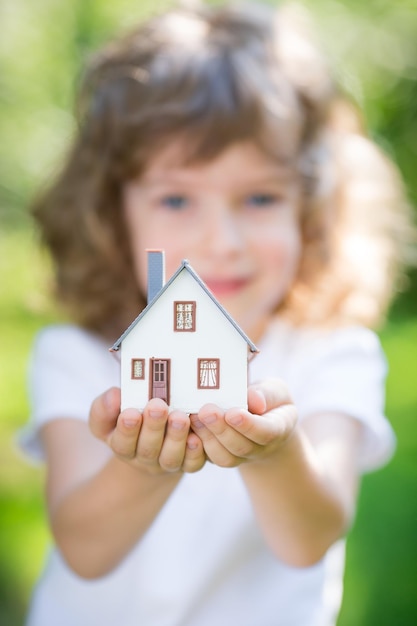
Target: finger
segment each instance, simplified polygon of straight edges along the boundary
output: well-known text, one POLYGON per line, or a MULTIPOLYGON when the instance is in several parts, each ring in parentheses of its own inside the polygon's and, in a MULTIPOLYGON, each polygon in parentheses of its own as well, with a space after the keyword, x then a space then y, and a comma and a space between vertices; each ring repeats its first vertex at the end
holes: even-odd
POLYGON ((172 472, 180 470, 183 464, 190 426, 190 421, 188 415, 181 411, 173 411, 168 418, 165 437, 163 441, 161 452, 159 456, 159 464, 165 471, 172 472))
POLYGON ((137 456, 139 460, 146 464, 155 463, 158 459, 162 448, 169 411, 167 404, 162 400, 158 398, 154 398, 148 402, 143 412, 143 420, 137 446, 137 456))
MULTIPOLYGON (((232 424, 227 422, 225 419, 226 414, 214 405, 206 405, 199 411, 199 419, 221 445, 230 453, 235 457, 244 458, 252 454, 256 445, 256 443, 238 430, 234 428, 232 424)), ((235 412, 239 415, 244 412, 239 409, 232 410, 232 416, 235 412)), ((250 414, 246 411, 246 415, 250 418, 250 414)))
MULTIPOLYGON (((238 459, 228 450, 224 446, 218 439, 199 418, 201 410, 198 415, 191 415, 191 422, 193 431, 196 433, 201 440, 207 458, 213 463, 222 467, 233 467, 239 464, 240 460, 238 459)), ((220 411, 217 406, 215 410, 220 411)), ((220 419, 220 416, 216 416, 220 419)))
POLYGON ((256 384, 252 385, 248 388, 248 407, 250 412, 259 415, 261 415, 281 405, 291 403, 292 401, 287 387, 282 380, 275 378, 271 378, 256 384))
POLYGON ((205 465, 207 458, 205 454, 201 439, 194 433, 190 432, 187 438, 185 454, 183 464, 181 470, 186 473, 194 473, 200 470, 205 465))
POLYGON ((108 443, 115 454, 120 458, 128 460, 133 459, 136 455, 137 444, 142 422, 142 415, 137 409, 126 409, 119 416, 116 427, 109 437, 108 443))
POLYGON ((89 426, 93 434, 99 439, 106 441, 116 426, 120 410, 120 388, 113 387, 96 398, 93 402, 90 410, 89 419, 89 426))
MULTIPOLYGON (((202 410, 197 414, 190 414, 190 418, 191 428, 194 433, 196 433, 199 438, 202 442, 204 446, 211 441, 216 439, 215 435, 211 432, 209 428, 204 424, 200 417, 202 410)), ((206 405, 208 414, 209 413, 221 410, 214 405, 206 405)), ((219 420, 220 418, 220 412, 219 415, 219 420)), ((207 421, 210 422, 209 418, 207 421)))
POLYGON ((250 414, 249 412, 239 409, 232 409, 225 413, 225 422, 231 426, 238 432, 251 441, 261 446, 265 446, 275 440, 277 443, 284 442, 292 432, 297 421, 297 412, 294 404, 288 403, 274 409, 262 415, 250 414))

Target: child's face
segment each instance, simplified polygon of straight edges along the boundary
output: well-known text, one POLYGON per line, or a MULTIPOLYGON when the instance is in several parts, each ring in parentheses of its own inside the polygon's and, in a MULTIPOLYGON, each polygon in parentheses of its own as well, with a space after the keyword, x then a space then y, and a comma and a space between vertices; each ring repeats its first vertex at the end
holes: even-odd
POLYGON ((167 280, 186 258, 217 298, 242 328, 254 341, 258 340, 269 320, 291 285, 299 263, 301 243, 299 224, 299 189, 293 173, 262 153, 253 143, 234 144, 210 162, 183 165, 181 161, 181 145, 177 143, 158 153, 140 179, 126 183, 123 189, 124 213, 132 247, 135 270, 140 288, 145 295, 147 288, 147 269, 146 248, 157 248, 165 250, 167 280))

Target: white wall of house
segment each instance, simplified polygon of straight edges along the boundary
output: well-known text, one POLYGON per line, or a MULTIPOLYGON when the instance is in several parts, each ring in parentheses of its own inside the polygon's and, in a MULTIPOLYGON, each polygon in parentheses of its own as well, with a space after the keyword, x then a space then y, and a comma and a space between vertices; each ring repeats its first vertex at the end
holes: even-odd
POLYGON ((185 268, 125 338, 121 347, 122 409, 129 407, 143 408, 148 400, 150 383, 149 360, 153 358, 170 359, 170 406, 189 412, 197 412, 205 403, 213 402, 224 408, 235 406, 247 407, 247 366, 248 348, 245 340, 185 268), (173 301, 196 301, 196 332, 174 332, 174 308, 173 301), (220 359, 220 389, 198 389, 198 358, 220 359), (131 380, 131 363, 133 358, 145 359, 145 380, 131 380))

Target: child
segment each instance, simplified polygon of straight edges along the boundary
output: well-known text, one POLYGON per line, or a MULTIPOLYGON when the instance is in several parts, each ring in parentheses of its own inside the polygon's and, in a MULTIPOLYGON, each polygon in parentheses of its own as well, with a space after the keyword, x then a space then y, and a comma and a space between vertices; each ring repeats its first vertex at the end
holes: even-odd
POLYGON ((29 626, 227 626, 325 626, 335 623, 340 604, 345 534, 353 521, 360 474, 386 463, 394 447, 394 435, 383 414, 385 363, 377 338, 369 328, 380 320, 389 300, 400 263, 401 232, 407 225, 396 170, 361 131, 358 113, 335 86, 322 59, 292 10, 248 5, 175 9, 152 19, 96 55, 86 72, 79 103, 80 129, 62 171, 33 209, 55 265, 57 296, 74 323, 46 328, 37 339, 32 362, 33 411, 23 444, 47 462, 47 502, 55 544, 33 598, 28 621, 29 626), (152 398, 142 412, 131 407, 120 414, 119 365, 107 350, 146 304, 146 248, 164 248, 169 278, 185 257, 261 352, 250 364, 249 410, 206 405, 194 416, 169 407, 160 399, 152 398))

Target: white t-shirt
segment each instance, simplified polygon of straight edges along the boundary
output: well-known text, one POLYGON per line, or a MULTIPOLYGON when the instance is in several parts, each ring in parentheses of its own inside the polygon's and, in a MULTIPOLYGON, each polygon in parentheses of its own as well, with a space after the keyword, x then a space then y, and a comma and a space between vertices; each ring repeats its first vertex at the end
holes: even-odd
MULTIPOLYGON (((34 591, 27 626, 301 626, 330 626, 334 624, 341 602, 344 553, 344 542, 338 542, 317 565, 306 568, 290 568, 272 555, 257 528, 248 495, 238 469, 223 469, 208 463, 200 472, 185 475, 142 540, 113 572, 98 580, 83 580, 68 568, 55 547, 51 549, 43 574, 34 591)), ((297 330, 278 320, 259 344, 261 352, 250 364, 251 381, 276 376, 286 380, 301 419, 318 412, 328 411, 350 415, 364 424, 360 452, 360 467, 364 471, 378 467, 388 460, 394 448, 395 437, 383 413, 386 364, 377 338, 371 331, 355 327, 325 333, 314 330, 297 330)), ((37 339, 31 365, 32 416, 20 438, 22 446, 32 456, 42 459, 42 451, 38 437, 39 427, 58 416, 87 420, 91 401, 106 389, 119 383, 119 364, 102 340, 73 326, 55 326, 44 330, 37 339)))

